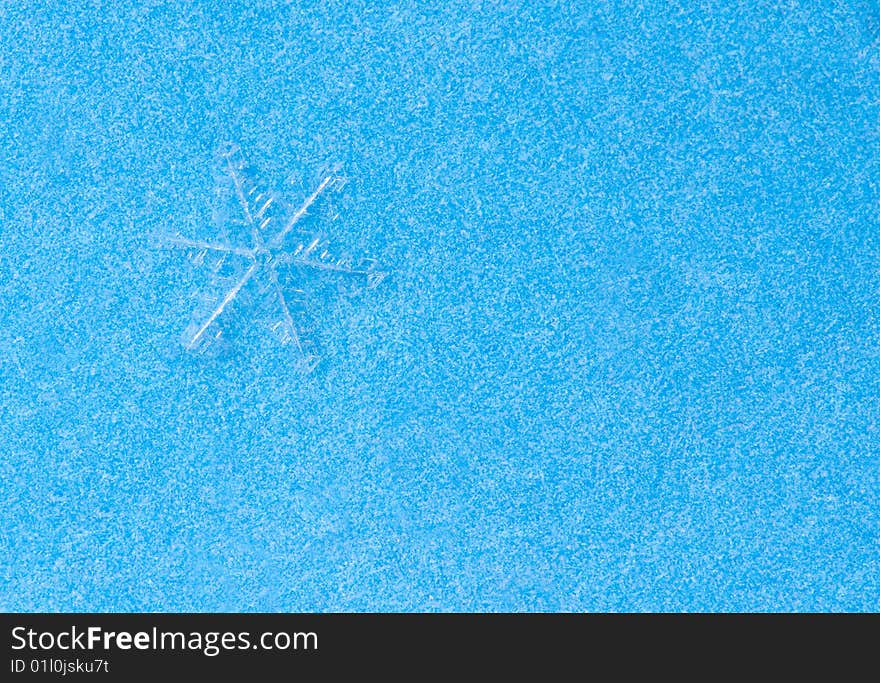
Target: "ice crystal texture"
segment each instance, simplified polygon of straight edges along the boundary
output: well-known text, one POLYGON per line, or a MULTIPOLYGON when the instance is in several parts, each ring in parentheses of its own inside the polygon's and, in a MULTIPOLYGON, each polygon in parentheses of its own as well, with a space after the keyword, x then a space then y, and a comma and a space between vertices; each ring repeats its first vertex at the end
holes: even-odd
POLYGON ((880 21, 877 2, 865 0, 550 0, 346 1, 32 2, 0 4, 0 608, 47 611, 558 610, 880 610, 880 21), (368 276, 336 273, 303 262, 323 254, 317 235, 331 237, 334 255, 374 256, 391 277, 368 291, 368 276), (218 144, 235 140, 254 167, 240 170, 249 221, 218 144), (347 185, 330 180, 277 248, 270 243, 327 178, 342 173, 347 185), (250 278, 212 321, 211 316, 253 266, 250 278), (174 237, 228 250, 168 243, 174 237))

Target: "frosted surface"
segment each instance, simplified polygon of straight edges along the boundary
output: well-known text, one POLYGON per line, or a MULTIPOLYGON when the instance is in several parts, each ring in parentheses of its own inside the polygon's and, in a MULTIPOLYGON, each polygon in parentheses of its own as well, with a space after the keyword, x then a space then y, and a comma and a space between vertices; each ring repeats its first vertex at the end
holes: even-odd
POLYGON ((0 608, 7 610, 879 610, 880 264, 878 145, 880 18, 872 2, 535 2, 498 3, 218 2, 1 3, 0 8, 0 537, 0 608), (218 277, 168 238, 208 239, 225 229, 219 149, 237 142, 267 188, 298 207, 333 168, 348 181, 314 206, 303 223, 355 258, 370 257, 391 276, 372 290, 325 276, 304 278, 302 322, 322 361, 306 374, 287 345, 261 333, 271 309, 256 296, 233 304, 220 353, 193 355, 181 341, 218 277))

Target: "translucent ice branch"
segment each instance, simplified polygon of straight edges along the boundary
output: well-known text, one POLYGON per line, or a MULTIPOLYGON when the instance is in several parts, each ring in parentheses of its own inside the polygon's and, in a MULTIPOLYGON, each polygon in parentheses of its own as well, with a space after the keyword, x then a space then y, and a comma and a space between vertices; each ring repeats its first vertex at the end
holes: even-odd
POLYGON ((220 316, 225 308, 234 299, 245 284, 252 278, 258 267, 258 263, 254 262, 248 269, 237 283, 228 291, 219 305, 212 313, 208 319, 200 326, 186 346, 189 350, 194 348, 213 322, 220 316))
POLYGON ((257 248, 261 247, 263 243, 258 226, 251 212, 249 203, 245 195, 243 179, 237 167, 233 165, 231 156, 227 156, 226 159, 228 171, 233 180, 236 194, 243 211, 247 223, 250 227, 253 247, 257 248))
POLYGON ((298 334, 290 311, 288 306, 282 289, 278 281, 277 275, 274 269, 269 269, 269 278, 275 291, 279 306, 282 312, 282 318, 281 323, 284 328, 286 338, 282 341, 292 341, 301 355, 305 355, 302 343, 298 334))
POLYGON ((300 208, 287 222, 280 232, 273 238, 269 244, 270 248, 275 248, 279 247, 286 236, 292 230, 295 225, 307 212, 310 207, 325 190, 330 183, 334 180, 335 176, 327 176, 320 184, 316 190, 309 196, 300 208))
POLYGON ((310 255, 313 250, 307 248, 304 252, 296 254, 280 254, 275 261, 280 264, 287 264, 320 270, 367 277, 367 287, 371 289, 378 285, 388 274, 375 269, 372 261, 363 262, 356 266, 352 266, 348 261, 341 259, 336 261, 311 258, 310 255))
POLYGON ((244 257, 253 258, 253 252, 249 249, 220 244, 215 244, 199 240, 193 240, 178 236, 170 238, 169 242, 176 245, 198 249, 202 249, 224 253, 236 254, 244 257))

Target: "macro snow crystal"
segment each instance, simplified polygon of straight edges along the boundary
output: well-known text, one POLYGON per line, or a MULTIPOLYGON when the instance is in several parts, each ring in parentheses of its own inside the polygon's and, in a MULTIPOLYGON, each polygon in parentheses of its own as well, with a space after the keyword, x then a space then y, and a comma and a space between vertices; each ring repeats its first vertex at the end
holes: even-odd
POLYGON ((309 210, 328 193, 344 185, 345 180, 334 172, 325 175, 313 190, 298 207, 291 207, 279 196, 261 187, 238 146, 231 146, 220 154, 224 179, 221 194, 227 194, 234 208, 224 217, 223 235, 217 240, 195 239, 178 234, 169 239, 172 244, 191 250, 194 264, 210 269, 213 290, 205 295, 182 339, 186 349, 198 353, 208 352, 222 341, 225 323, 233 315, 232 306, 248 293, 247 309, 252 313, 249 318, 261 321, 282 345, 292 348, 303 368, 311 371, 320 358, 312 345, 302 332, 302 321, 306 313, 301 284, 307 282, 306 274, 336 274, 359 279, 367 289, 375 288, 388 274, 377 269, 374 260, 365 258, 358 260, 331 252, 329 244, 320 234, 303 231, 302 225, 309 210), (294 273, 293 277, 280 277, 279 270, 283 265, 285 274, 294 273))

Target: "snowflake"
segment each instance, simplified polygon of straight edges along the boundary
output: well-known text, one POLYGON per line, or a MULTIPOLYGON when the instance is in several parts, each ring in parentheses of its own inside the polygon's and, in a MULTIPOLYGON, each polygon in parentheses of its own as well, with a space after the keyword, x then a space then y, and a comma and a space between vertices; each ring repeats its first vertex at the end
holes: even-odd
POLYGON ((274 194, 261 189, 238 147, 234 145, 221 154, 225 175, 240 218, 229 222, 229 227, 241 227, 247 246, 237 245, 228 237, 231 231, 224 225, 224 235, 217 241, 191 239, 178 234, 169 239, 171 243, 194 251, 194 262, 201 266, 210 255, 220 294, 211 298, 211 310, 200 317, 196 316, 184 335, 184 345, 188 350, 200 353, 215 349, 223 334, 222 321, 230 315, 231 304, 249 287, 256 287, 274 313, 267 326, 281 344, 293 346, 302 366, 309 372, 320 360, 304 338, 295 321, 294 311, 299 309, 288 300, 292 291, 303 295, 303 290, 282 286, 278 266, 287 266, 289 270, 322 274, 334 273, 362 279, 367 289, 375 288, 388 274, 377 270, 373 259, 362 259, 356 262, 349 257, 332 255, 321 236, 304 233, 297 229, 311 207, 324 195, 342 186, 345 180, 334 172, 327 175, 295 211, 274 194), (230 258, 238 258, 244 265, 230 276, 220 274, 230 258))

